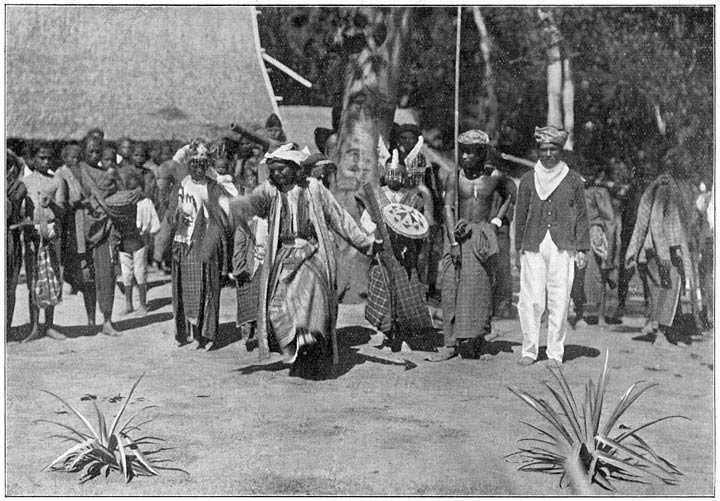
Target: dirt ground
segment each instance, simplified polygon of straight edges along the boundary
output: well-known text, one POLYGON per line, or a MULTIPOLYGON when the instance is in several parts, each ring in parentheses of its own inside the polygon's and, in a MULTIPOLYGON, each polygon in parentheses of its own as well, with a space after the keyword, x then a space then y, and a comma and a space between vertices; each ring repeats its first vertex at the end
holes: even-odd
MULTIPOLYGON (((116 293, 115 318, 124 335, 111 339, 86 330, 81 296, 66 295, 55 316, 68 341, 45 339, 22 345, 16 340, 27 332, 26 286, 18 287, 18 304, 5 352, 5 398, 6 496, 289 495, 568 495, 571 491, 558 488, 558 477, 519 471, 503 457, 516 450, 517 440, 532 434, 520 421, 540 424, 540 418, 506 388, 511 385, 551 399, 542 383, 552 379, 545 359, 527 368, 518 365, 521 336, 518 321, 495 321, 493 330, 500 335, 490 345, 493 356, 487 361, 456 359, 443 363, 426 362, 427 351, 396 353, 376 348, 382 338, 363 320, 363 305, 341 305, 339 323, 340 365, 330 377, 320 381, 291 376, 277 354, 263 363, 239 341, 234 324, 234 290, 222 289, 220 349, 210 352, 175 347, 169 285, 166 275, 152 274, 149 295, 151 312, 146 318, 121 317, 121 295, 116 293), (58 394, 94 418, 91 402, 81 398, 90 393, 109 417, 115 415, 122 403, 109 401, 118 394, 126 396, 134 380, 145 373, 128 409, 157 404, 142 432, 165 438, 171 463, 189 473, 164 472, 158 477, 139 477, 126 484, 118 472, 79 485, 79 475, 40 470, 66 448, 60 439, 48 437, 59 430, 35 419, 44 418, 80 426, 44 389, 58 394)), ((636 297, 634 312, 621 326, 579 328, 568 335, 564 371, 579 396, 588 377, 597 378, 606 349, 610 349, 610 373, 605 418, 625 390, 636 380, 659 382, 633 406, 620 422, 631 426, 662 415, 685 414, 692 421, 668 420, 642 432, 642 436, 685 474, 677 485, 615 483, 619 495, 714 495, 714 337, 686 348, 660 349, 640 334, 642 319, 636 297)))

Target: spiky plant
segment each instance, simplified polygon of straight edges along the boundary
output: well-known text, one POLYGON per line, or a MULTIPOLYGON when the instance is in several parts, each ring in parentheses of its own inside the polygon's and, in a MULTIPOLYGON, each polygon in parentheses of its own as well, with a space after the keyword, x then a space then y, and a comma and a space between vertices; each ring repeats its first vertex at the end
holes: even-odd
POLYGON ((560 408, 556 410, 543 398, 537 398, 524 391, 514 388, 508 388, 539 414, 552 426, 543 428, 526 422, 522 422, 539 433, 538 437, 524 438, 519 441, 527 444, 505 458, 517 459, 521 464, 519 470, 561 475, 560 486, 566 478, 577 494, 590 494, 592 482, 607 490, 614 491, 611 479, 641 482, 656 478, 667 484, 675 484, 682 473, 677 467, 657 454, 650 445, 638 436, 639 431, 665 420, 673 418, 689 418, 677 415, 661 417, 634 427, 619 425, 617 433, 612 430, 628 409, 644 392, 658 384, 639 381, 629 387, 602 427, 601 420, 606 389, 609 353, 606 353, 605 363, 596 385, 591 378, 585 386, 585 398, 580 409, 577 404, 566 378, 561 369, 550 369, 561 390, 556 390, 550 384, 545 383, 560 408))
POLYGON ((51 392, 42 390, 60 401, 82 421, 86 429, 80 429, 55 421, 39 419, 34 422, 47 422, 62 427, 72 434, 51 435, 75 444, 43 468, 69 472, 84 472, 80 479, 81 483, 98 476, 103 473, 107 476, 113 470, 121 471, 128 483, 133 476, 140 475, 147 476, 158 475, 158 469, 179 469, 162 467, 157 464, 166 461, 155 458, 154 455, 166 449, 161 448, 143 452, 140 446, 155 445, 163 439, 150 436, 131 438, 130 433, 139 431, 142 425, 152 421, 152 419, 133 425, 133 421, 144 411, 157 406, 145 406, 131 417, 120 427, 119 423, 136 388, 143 376, 140 376, 131 389, 120 410, 109 426, 103 414, 93 399, 97 420, 97 428, 93 427, 90 421, 61 397, 51 392))

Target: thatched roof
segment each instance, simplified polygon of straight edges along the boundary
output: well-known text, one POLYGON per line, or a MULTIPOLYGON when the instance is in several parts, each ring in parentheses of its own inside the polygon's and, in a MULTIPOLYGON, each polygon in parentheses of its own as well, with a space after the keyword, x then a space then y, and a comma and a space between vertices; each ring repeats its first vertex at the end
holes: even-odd
POLYGON ((109 139, 127 135, 137 139, 185 139, 198 136, 216 137, 233 121, 255 121, 263 124, 270 113, 277 110, 264 68, 257 54, 258 41, 253 7, 83 6, 6 6, 6 136, 57 139, 81 138, 91 127, 102 127, 109 139))

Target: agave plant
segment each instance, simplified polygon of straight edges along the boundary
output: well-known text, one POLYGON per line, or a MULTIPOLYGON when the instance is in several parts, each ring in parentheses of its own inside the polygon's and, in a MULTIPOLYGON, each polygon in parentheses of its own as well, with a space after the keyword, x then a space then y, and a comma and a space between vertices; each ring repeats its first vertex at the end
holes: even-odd
POLYGON ((545 428, 522 422, 539 433, 538 437, 524 438, 519 441, 530 445, 521 446, 520 450, 507 456, 521 462, 520 470, 541 472, 561 475, 560 486, 566 478, 577 494, 590 494, 593 482, 606 490, 615 491, 610 479, 643 482, 656 478, 667 484, 675 484, 682 473, 677 467, 657 454, 650 445, 638 436, 639 431, 665 420, 673 418, 689 418, 677 415, 661 417, 634 427, 619 425, 617 431, 613 432, 614 427, 632 404, 644 393, 657 384, 643 381, 636 382, 626 391, 609 417, 601 427, 601 418, 606 389, 609 353, 606 353, 605 362, 597 384, 590 379, 586 385, 583 406, 579 408, 561 368, 550 369, 559 385, 559 392, 549 384, 545 383, 560 408, 556 410, 543 399, 535 397, 518 389, 508 388, 543 417, 551 426, 545 428))
POLYGON ((75 444, 43 468, 70 472, 84 472, 79 481, 84 482, 103 473, 107 476, 113 470, 121 471, 127 483, 135 475, 158 475, 158 469, 178 469, 162 467, 157 464, 165 461, 156 459, 153 455, 166 449, 159 448, 151 451, 141 451, 141 446, 155 445, 163 439, 150 436, 131 438, 129 433, 139 431, 141 425, 149 423, 152 419, 133 425, 134 420, 144 411, 157 406, 147 406, 142 408, 120 427, 119 423, 136 388, 143 376, 139 377, 132 387, 119 412, 108 426, 104 416, 93 399, 93 404, 97 417, 97 427, 93 427, 90 421, 71 405, 59 396, 51 392, 43 390, 57 399, 80 419, 86 428, 81 430, 59 422, 43 419, 34 422, 47 422, 62 427, 72 434, 52 435, 75 444))

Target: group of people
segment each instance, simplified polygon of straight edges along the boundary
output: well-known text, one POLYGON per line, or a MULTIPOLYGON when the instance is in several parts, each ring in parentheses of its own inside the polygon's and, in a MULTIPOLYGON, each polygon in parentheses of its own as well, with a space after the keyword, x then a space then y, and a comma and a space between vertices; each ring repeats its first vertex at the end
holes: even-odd
POLYGON ((666 172, 649 186, 640 200, 635 230, 622 232, 621 203, 627 189, 604 170, 585 178, 561 160, 567 132, 550 126, 535 129, 540 160, 517 184, 490 160, 491 140, 483 130, 467 130, 458 137, 459 165, 453 173, 425 160, 421 130, 411 123, 395 127, 389 146, 378 144, 380 183, 368 183, 358 195, 359 222, 332 195, 337 166, 330 160, 333 130, 317 144, 323 153, 314 155, 286 140, 279 118, 272 115, 262 130, 236 129, 237 135, 211 144, 198 138, 179 148, 155 148, 151 155, 146 144, 125 138, 113 145, 96 129, 79 144, 69 144, 62 149, 62 166, 53 170, 53 148, 45 143, 34 144, 24 159, 8 150, 6 209, 8 261, 7 326, 12 322, 18 278, 23 259, 29 292, 31 331, 25 342, 42 337, 65 338, 54 326, 54 309, 60 300, 63 280, 83 296, 89 326, 95 324, 96 302, 103 317, 102 334, 119 336, 111 315, 119 267, 127 314, 147 315, 147 266, 154 266, 172 274, 172 302, 177 343, 211 350, 217 343, 221 287, 233 281, 237 291, 237 325, 246 341, 255 337, 261 358, 276 349, 293 365, 311 359, 339 361, 335 328, 338 311, 337 279, 338 237, 370 259, 366 316, 394 350, 411 338, 434 330, 426 302, 440 293, 444 346, 427 358, 431 361, 483 356, 492 333, 492 318, 513 318, 510 235, 512 222, 521 289, 517 306, 523 338, 520 365, 532 365, 537 359, 543 314, 547 311, 547 356, 553 365, 562 365, 571 297, 575 303, 575 315, 590 324, 614 316, 606 313, 607 294, 622 282, 619 272, 637 265, 648 301, 648 334, 661 330, 674 344, 685 341, 673 326, 686 289, 705 299, 692 305, 698 323, 711 321, 711 280, 702 283, 698 267, 712 270, 712 230, 696 236, 695 225, 715 209, 711 193, 698 199, 689 184, 666 172), (428 230, 419 235, 404 235, 392 230, 384 216, 390 204, 421 212, 428 230), (133 307, 133 284, 138 285, 139 309, 133 307), (39 326, 39 310, 46 312, 44 330, 39 326))

